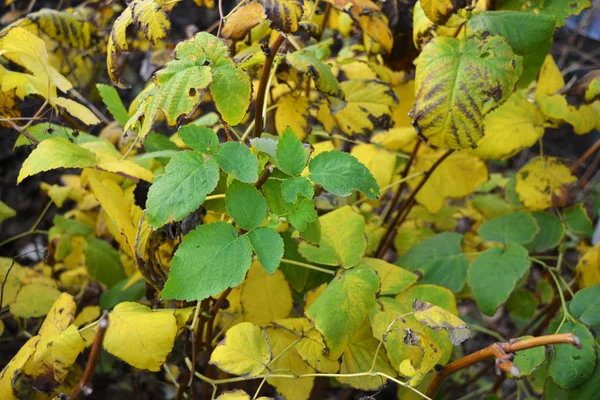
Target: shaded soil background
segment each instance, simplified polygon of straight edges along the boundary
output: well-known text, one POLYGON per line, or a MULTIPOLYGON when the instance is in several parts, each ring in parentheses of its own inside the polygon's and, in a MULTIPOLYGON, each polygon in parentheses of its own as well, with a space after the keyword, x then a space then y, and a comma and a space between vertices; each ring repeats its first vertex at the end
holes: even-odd
MULTIPOLYGON (((21 165, 32 150, 27 146, 12 150, 18 133, 0 125, 0 199, 17 211, 18 216, 0 223, 0 242, 26 231, 31 227, 41 214, 48 201, 46 194, 40 188, 40 182, 55 183, 63 171, 46 172, 29 178, 17 186, 16 181, 21 165)), ((94 379, 94 391, 89 399, 163 399, 169 397, 169 388, 159 381, 156 374, 151 374, 131 368, 104 352, 94 379)), ((552 53, 556 60, 563 60, 562 68, 570 71, 565 77, 566 82, 581 77, 595 67, 600 68, 600 43, 564 27, 556 32, 552 53)), ((566 124, 563 128, 547 130, 543 140, 544 154, 575 160, 600 136, 599 132, 576 136, 566 124)), ((187 29, 206 30, 218 20, 218 11, 214 10, 202 10, 196 7, 191 0, 185 0, 174 9, 170 16, 173 28, 170 38, 174 41, 185 38, 187 29)), ((332 388, 328 379, 318 378, 312 394, 313 399, 335 398, 340 399, 369 399, 368 394, 379 399, 396 398, 396 385, 390 384, 377 394, 361 392, 347 388, 332 388)), ((30 253, 28 257, 20 258, 19 262, 24 265, 33 264, 42 256, 46 245, 46 235, 29 235, 0 247, 0 257, 13 257, 26 252, 30 253)), ((416 54, 409 41, 404 40, 411 29, 411 19, 404 15, 397 17, 395 32, 403 38, 388 62, 396 68, 410 68, 412 58, 416 54)), ((539 155, 540 149, 536 145, 505 163, 492 163, 490 170, 520 169, 530 158, 539 155)), ((0 369, 5 365, 26 340, 0 342, 0 369)), ((492 343, 487 336, 479 335, 464 344, 463 352, 468 353, 482 348, 492 343)), ((127 106, 146 81, 139 78, 129 90, 120 92, 127 106)), ((23 117, 32 116, 42 103, 38 100, 29 98, 23 105, 23 117)), ((39 224, 39 229, 48 229, 57 208, 52 205, 39 224)), ((130 68, 139 71, 142 66, 144 54, 132 54, 128 61, 130 68)), ((58 1, 37 1, 33 10, 57 7, 58 1)), ((239 385, 251 394, 259 383, 248 382, 239 385)), ((410 10, 412 1, 393 0, 400 4, 400 9, 410 10)), ((506 394, 514 390, 514 382, 506 380, 504 388, 506 394)), ((30 2, 18 0, 14 3, 17 9, 25 9, 30 2)), ((514 332, 514 327, 498 325, 497 331, 514 332)), ((104 67, 99 82, 110 83, 104 67)), ((225 14, 233 5, 233 0, 225 0, 224 5, 225 14)), ((64 1, 65 5, 77 6, 81 1, 64 1)), ((591 180, 599 181, 599 172, 595 171, 591 180)), ((468 312, 469 302, 461 307, 461 312, 468 312)), ((0 17, 9 9, 0 7, 0 17)), ((264 395, 276 395, 268 390, 263 390, 264 395)), ((67 203, 60 212, 69 208, 67 203)), ((95 104, 102 110, 101 102, 95 104)), ((104 66, 106 60, 99 60, 104 66)), ((587 162, 593 162, 593 157, 587 162)), ((585 25, 585 18, 581 26, 585 25)))

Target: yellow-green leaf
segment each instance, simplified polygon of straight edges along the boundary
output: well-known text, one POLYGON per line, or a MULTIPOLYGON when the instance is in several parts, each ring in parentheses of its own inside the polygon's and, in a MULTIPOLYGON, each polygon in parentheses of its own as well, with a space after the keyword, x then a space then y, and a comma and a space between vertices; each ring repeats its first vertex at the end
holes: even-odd
POLYGON ((414 316, 416 320, 435 330, 443 329, 447 331, 454 346, 459 345, 470 337, 470 329, 463 321, 453 314, 446 310, 438 306, 416 299, 413 303, 412 307, 414 312, 414 316))
POLYGON ((22 166, 17 179, 17 184, 27 177, 42 172, 57 168, 75 168, 92 167, 97 164, 96 157, 94 153, 79 146, 62 137, 56 137, 41 142, 25 161, 22 166))
POLYGON ((324 291, 306 311, 306 316, 314 323, 317 330, 323 335, 330 359, 336 359, 341 355, 353 336, 363 323, 375 301, 375 296, 381 286, 375 271, 367 267, 357 267, 340 273, 329 283, 324 291))
POLYGON ((452 37, 437 37, 426 45, 416 62, 416 101, 412 114, 414 127, 433 146, 456 149, 476 146, 483 134, 483 116, 505 101, 514 90, 522 69, 522 57, 514 54, 509 44, 502 37, 489 35, 484 37, 477 34, 459 40, 452 37))
POLYGON ((42 283, 30 283, 22 287, 17 294, 15 302, 10 305, 10 312, 15 316, 23 318, 31 318, 44 316, 48 313, 56 300, 62 293, 54 287, 46 285, 42 283))
POLYGON ((145 37, 155 45, 162 39, 166 37, 169 29, 170 29, 170 23, 160 5, 160 2, 155 0, 136 0, 131 3, 132 12, 132 16, 136 24, 139 25, 145 37))
POLYGON ((236 375, 253 376, 258 375, 265 371, 269 362, 272 360, 273 356, 265 330, 261 327, 248 322, 243 322, 229 329, 225 337, 217 346, 211 355, 209 363, 217 366, 222 370, 236 375))
POLYGON ((377 273, 381 282, 381 287, 380 294, 385 295, 395 295, 405 290, 417 281, 418 277, 416 274, 405 269, 380 259, 366 257, 362 260, 364 264, 374 269, 377 273))
POLYGON ((345 268, 349 268, 359 263, 363 256, 367 247, 365 236, 365 223, 363 217, 357 213, 349 206, 344 206, 319 218, 321 229, 321 240, 318 246, 314 246, 304 242, 300 244, 299 251, 304 257, 310 261, 326 265, 341 266, 345 268))
POLYGON ((159 371, 173 347, 175 338, 178 330, 177 323, 173 310, 153 310, 141 304, 130 302, 122 302, 116 306, 109 315, 109 323, 103 343, 106 350, 110 353, 137 368, 153 371, 159 371))

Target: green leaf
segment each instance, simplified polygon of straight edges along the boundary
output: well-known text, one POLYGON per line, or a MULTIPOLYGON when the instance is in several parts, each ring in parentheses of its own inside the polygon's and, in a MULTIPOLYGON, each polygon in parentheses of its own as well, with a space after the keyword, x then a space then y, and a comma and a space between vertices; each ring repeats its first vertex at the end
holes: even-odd
POLYGON ((473 293, 478 306, 485 315, 493 315, 498 306, 505 301, 513 290, 517 282, 529 269, 530 263, 527 258, 527 250, 521 246, 517 245, 511 245, 505 249, 497 247, 491 248, 478 256, 471 263, 468 274, 468 283, 473 293))
POLYGON ((189 214, 195 210, 204 202, 206 195, 213 191, 217 184, 219 177, 218 168, 212 160, 205 163, 203 155, 190 151, 183 151, 172 157, 163 174, 156 177, 148 193, 147 206, 147 215, 149 224, 156 228, 160 227, 170 220, 181 221, 189 214))
POLYGON ((24 162, 19 173, 17 180, 17 184, 27 177, 42 172, 58 168, 76 168, 93 167, 97 165, 96 155, 92 152, 71 142, 63 137, 55 137, 43 141, 36 147, 24 162))
POLYGON ((139 115, 144 114, 144 119, 140 133, 141 137, 145 137, 152 127, 159 110, 163 111, 168 125, 173 126, 177 124, 180 117, 185 116, 190 116, 199 104, 204 93, 214 79, 210 67, 205 65, 206 55, 201 47, 191 41, 182 41, 176 47, 176 59, 168 63, 156 73, 154 81, 156 85, 149 93, 148 97, 141 103, 133 117, 126 123, 126 128, 132 127, 139 115))
POLYGON ((267 214, 267 204, 265 199, 253 185, 234 181, 230 185, 226 193, 226 203, 227 211, 239 227, 246 230, 251 230, 261 225, 267 214))
POLYGON ((549 359, 549 373, 552 378, 561 388, 569 390, 576 388, 586 382, 593 374, 596 363, 595 344, 593 336, 583 324, 566 322, 557 333, 573 333, 579 338, 581 346, 580 349, 570 344, 557 344, 553 346, 552 353, 549 359))
POLYGON ((167 150, 179 151, 179 147, 165 135, 155 132, 150 132, 144 139, 144 147, 147 153, 151 153, 156 152, 163 151, 167 150))
POLYGON ((528 320, 533 317, 539 305, 539 302, 533 293, 526 289, 516 289, 510 296, 506 302, 507 309, 510 311, 511 316, 528 320))
POLYGON ((304 150, 302 143, 298 137, 294 133, 290 127, 286 128, 278 142, 276 150, 276 154, 278 162, 277 167, 282 171, 291 176, 297 176, 301 174, 307 162, 307 155, 304 150))
POLYGON ((340 266, 347 268, 357 265, 362 259, 366 250, 367 246, 365 235, 365 223, 363 217, 357 213, 349 206, 344 206, 319 218, 321 226, 321 240, 318 246, 314 246, 306 243, 300 243, 299 250, 304 257, 310 261, 325 265, 340 266))
POLYGON ((123 128, 129 119, 129 115, 117 91, 114 87, 104 84, 96 84, 96 86, 102 98, 103 102, 106 106, 108 110, 113 117, 123 128))
MULTIPOLYGON (((565 20, 572 15, 579 15, 583 9, 591 7, 591 2, 588 0, 499 0, 496 4, 496 10, 513 10, 523 12, 530 14, 539 14, 553 16, 557 18, 557 27, 561 27, 565 24, 565 20)), ((519 24, 519 28, 523 27, 519 24)))
POLYGON ((412 271, 419 270, 423 275, 422 283, 427 283, 439 285, 446 287, 456 293, 462 290, 466 281, 469 262, 468 258, 461 252, 461 244, 464 237, 457 233, 449 233, 447 232, 436 235, 431 238, 422 241, 398 259, 395 264, 399 265, 412 271))
POLYGON ((600 284, 599 284, 582 289, 576 292, 569 306, 572 315, 588 326, 596 325, 600 323, 600 284))
POLYGON ((217 150, 219 146, 219 139, 213 130, 207 127, 188 124, 179 130, 179 134, 183 142, 192 149, 204 154, 214 154, 217 150))
POLYGON ((508 99, 521 75, 522 66, 521 57, 515 54, 506 40, 498 36, 476 34, 458 40, 452 37, 436 37, 425 45, 416 62, 417 67, 415 80, 416 100, 411 114, 415 128, 431 145, 443 148, 457 149, 475 147, 483 134, 483 116, 508 99))
POLYGON ((588 233, 592 228, 592 223, 582 203, 580 203, 565 210, 564 215, 567 227, 571 232, 584 235, 588 233))
POLYGON ((127 278, 118 283, 108 290, 102 293, 100 297, 100 307, 104 310, 109 310, 113 308, 121 302, 132 302, 140 300, 145 295, 146 287, 146 280, 140 280, 129 286, 128 285, 131 279, 127 278))
MULTIPOLYGON (((570 399, 592 399, 596 397, 600 391, 600 362, 596 362, 596 365, 592 376, 586 382, 574 389, 570 391, 570 399)), ((596 346, 596 360, 600 359, 600 351, 596 346)))
POLYGON ((108 242, 94 237, 89 237, 86 239, 85 252, 85 257, 88 273, 97 280, 110 288, 122 280, 126 278, 121 262, 119 252, 112 247, 108 242))
POLYGON ((210 86, 210 91, 218 112, 226 123, 232 126, 238 125, 244 118, 249 108, 251 99, 252 89, 251 81, 249 75, 243 70, 232 64, 212 69, 213 76, 213 80, 210 86))
MULTIPOLYGON (((537 347, 515 353, 515 356, 513 362, 518 369, 520 373, 518 377, 531 375, 545 360, 546 353, 544 346, 537 347)), ((524 336, 518 339, 520 340, 533 338, 533 336, 524 336)))
POLYGON ((219 166, 223 170, 241 182, 250 183, 255 183, 258 179, 258 173, 259 165, 257 157, 251 153, 248 147, 238 142, 227 142, 220 145, 214 156, 214 160, 219 166))
POLYGON ((281 186, 283 198, 290 203, 295 203, 298 199, 299 196, 304 196, 303 197, 308 199, 312 199, 314 195, 314 189, 312 183, 305 177, 295 177, 293 178, 287 179, 283 182, 281 186))
POLYGON ((235 228, 224 222, 217 222, 209 225, 201 225, 184 237, 183 243, 179 247, 173 258, 169 276, 162 293, 163 299, 194 300, 202 300, 208 297, 213 296, 230 287, 235 287, 241 283, 251 265, 252 251, 248 237, 244 235, 239 237, 235 228))
POLYGON ((274 139, 269 137, 267 138, 262 137, 250 139, 251 146, 256 150, 263 153, 268 154, 273 162, 273 163, 277 164, 276 150, 278 145, 279 140, 274 139))
POLYGON ((274 274, 279 265, 284 253, 284 242, 280 235, 274 229, 266 227, 260 227, 247 233, 252 247, 257 256, 259 262, 269 274, 274 274))
POLYGON ((531 241, 524 246, 531 252, 538 253, 544 252, 558 246, 564 236, 565 230, 564 226, 558 218, 549 212, 541 211, 537 211, 531 213, 540 229, 532 241, 531 241))
POLYGON ((369 199, 374 200, 379 196, 379 188, 375 179, 367 168, 354 157, 347 153, 335 150, 322 152, 310 160, 309 167, 310 174, 309 178, 315 183, 323 186, 327 191, 338 196, 348 196, 355 190, 362 191, 369 199))
POLYGON ((298 51, 294 52, 286 53, 286 62, 295 69, 310 76, 314 81, 317 89, 326 95, 339 98, 343 98, 343 92, 339 83, 333 73, 331 72, 330 67, 315 57, 314 55, 307 51, 298 51))
POLYGON ((0 201, 0 222, 13 217, 16 216, 16 211, 10 207, 5 203, 2 201, 0 201))
POLYGON ((478 195, 472 199, 472 203, 476 210, 483 214, 486 219, 490 219, 511 213, 513 211, 511 207, 499 196, 494 194, 478 195))
POLYGON ((302 232, 308 228, 309 224, 318 221, 318 215, 313 204, 312 200, 306 198, 302 198, 293 204, 288 202, 283 198, 282 181, 278 179, 270 179, 262 186, 262 190, 266 198, 269 209, 278 216, 286 218, 295 228, 302 232))
POLYGON ((418 279, 417 275, 405 269, 380 259, 366 257, 362 260, 365 265, 374 269, 377 273, 381 282, 381 286, 380 295, 395 295, 405 290, 415 283, 418 279))
POLYGON ((535 235, 539 232, 539 228, 534 217, 530 214, 525 212, 517 212, 500 216, 485 222, 478 228, 478 232, 482 239, 487 241, 498 242, 505 244, 522 244, 527 243, 534 239, 535 235))
POLYGON ((94 227, 85 224, 73 219, 69 219, 57 214, 53 218, 53 222, 54 228, 58 228, 62 234, 66 234, 76 236, 85 236, 89 235, 94 231, 94 227))
POLYGON ((553 15, 519 12, 521 11, 486 11, 479 13, 473 13, 465 28, 471 31, 486 32, 504 37, 515 53, 523 57, 523 73, 518 84, 519 88, 526 88, 536 77, 550 49, 555 27, 556 19, 553 15))
POLYGON ((317 299, 306 311, 306 315, 314 324, 317 330, 323 335, 330 359, 335 359, 340 356, 351 338, 365 321, 371 307, 375 304, 376 296, 380 286, 378 277, 372 269, 365 267, 356 267, 338 275, 328 284, 326 288, 317 299))

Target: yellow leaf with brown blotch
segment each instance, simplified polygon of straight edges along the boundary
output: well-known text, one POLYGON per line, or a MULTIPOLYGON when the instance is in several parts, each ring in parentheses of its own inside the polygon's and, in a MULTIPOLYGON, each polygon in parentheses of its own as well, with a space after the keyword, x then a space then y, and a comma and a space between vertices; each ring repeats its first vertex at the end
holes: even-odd
POLYGON ((259 0, 259 2, 262 6, 267 17, 270 21, 271 28, 287 33, 295 33, 299 28, 299 23, 304 11, 302 0, 259 0))
POLYGON ((13 380, 20 372, 24 366, 34 353, 40 338, 40 336, 34 336, 29 339, 20 349, 7 365, 4 367, 0 373, 0 397, 4 400, 19 400, 14 389, 12 384, 13 380))
POLYGON ((414 316, 416 320, 434 330, 445 329, 448 334, 453 345, 457 346, 466 340, 470 337, 470 330, 467 324, 455 315, 440 307, 433 304, 415 299, 412 306, 414 312, 414 316))
POLYGON ((558 159, 553 157, 545 157, 536 159, 520 169, 516 176, 516 191, 525 207, 530 210, 542 210, 552 206, 554 202, 565 197, 568 191, 568 186, 578 180, 572 175, 569 168, 562 162, 558 159))

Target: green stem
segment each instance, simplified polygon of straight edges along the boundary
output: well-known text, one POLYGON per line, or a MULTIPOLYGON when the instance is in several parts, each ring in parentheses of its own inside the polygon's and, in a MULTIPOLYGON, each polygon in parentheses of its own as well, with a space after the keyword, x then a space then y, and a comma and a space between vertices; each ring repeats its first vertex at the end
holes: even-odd
POLYGON ((299 266, 317 271, 318 271, 332 275, 335 275, 335 272, 327 269, 318 267, 310 264, 282 258, 281 261, 290 264, 299 266))

